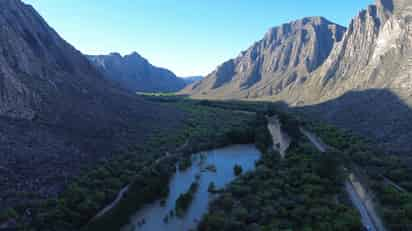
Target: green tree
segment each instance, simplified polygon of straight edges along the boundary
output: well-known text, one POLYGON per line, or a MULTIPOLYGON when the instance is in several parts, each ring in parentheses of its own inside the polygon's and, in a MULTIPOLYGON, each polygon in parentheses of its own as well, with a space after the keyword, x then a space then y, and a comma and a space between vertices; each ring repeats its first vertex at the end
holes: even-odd
POLYGON ((236 164, 234 167, 234 173, 236 176, 240 176, 242 174, 243 170, 241 166, 236 164))

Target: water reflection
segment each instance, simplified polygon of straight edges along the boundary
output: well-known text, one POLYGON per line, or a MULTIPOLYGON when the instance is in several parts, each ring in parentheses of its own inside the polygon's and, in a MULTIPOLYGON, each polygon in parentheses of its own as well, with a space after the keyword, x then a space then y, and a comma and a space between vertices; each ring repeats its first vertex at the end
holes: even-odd
POLYGON ((260 152, 252 145, 237 145, 221 149, 212 150, 198 154, 192 155, 192 166, 182 172, 177 169, 169 185, 170 192, 167 199, 147 206, 137 213, 132 219, 131 224, 124 229, 124 231, 187 231, 196 228, 196 225, 207 211, 209 202, 215 195, 208 192, 208 187, 212 181, 217 189, 222 188, 236 178, 233 169, 235 165, 241 166, 244 172, 250 171, 254 169, 255 163, 260 157, 260 152), (183 216, 177 217, 174 211, 176 201, 181 194, 187 192, 194 181, 198 181, 198 188, 191 204, 183 216))

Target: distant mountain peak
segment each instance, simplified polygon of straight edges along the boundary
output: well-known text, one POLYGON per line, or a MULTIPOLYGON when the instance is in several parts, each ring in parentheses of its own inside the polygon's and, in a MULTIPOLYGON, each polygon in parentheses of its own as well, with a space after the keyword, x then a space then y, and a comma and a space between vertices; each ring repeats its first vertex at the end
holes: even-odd
MULTIPOLYGON (((162 129, 174 123, 181 113, 174 109, 146 101, 134 94, 130 94, 104 78, 88 60, 85 56, 59 36, 33 8, 19 0, 0 0, 0 167, 1 176, 0 193, 0 213, 11 207, 31 204, 41 198, 53 198, 65 188, 65 180, 50 180, 50 176, 60 179, 71 179, 78 175, 86 167, 95 167, 98 159, 112 158, 114 153, 120 153, 141 142, 157 127, 162 129), (37 196, 24 199, 15 192, 22 192, 37 196), (5 198, 5 194, 16 195, 5 198)), ((0 229, 9 229, 8 224, 3 224, 4 219, 0 219, 0 229)), ((9 230, 14 230, 14 220, 9 230)), ((31 215, 23 223, 30 222, 31 215)), ((67 230, 79 230, 72 227, 67 230)))
MULTIPOLYGON (((263 39, 257 42, 237 57, 222 64, 202 81, 186 88, 181 92, 199 98, 260 99, 284 101, 293 106, 313 105, 335 100, 353 91, 367 91, 371 89, 383 89, 398 97, 403 104, 412 107, 412 0, 376 0, 376 5, 370 5, 354 17, 347 29, 320 17, 310 17, 284 24, 270 29, 263 39)), ((352 119, 358 121, 379 121, 383 124, 391 124, 390 128, 394 131, 403 129, 404 133, 411 134, 400 121, 406 121, 412 118, 412 113, 399 106, 394 100, 387 101, 381 96, 371 96, 367 95, 363 101, 348 101, 348 97, 344 97, 339 103, 324 109, 321 114, 331 119, 340 118, 338 122, 344 124, 352 119), (378 100, 383 98, 381 113, 367 113, 375 110, 368 101, 378 100), (337 112, 347 111, 354 114, 354 118, 342 118, 337 112), (390 112, 385 108, 393 108, 390 112)), ((407 141, 407 135, 393 137, 394 132, 384 130, 376 125, 357 129, 392 141, 396 139, 411 148, 407 141)))
POLYGON ((291 86, 305 81, 311 72, 321 65, 328 56, 334 45, 342 39, 345 31, 344 27, 333 23, 322 17, 309 17, 283 24, 279 26, 271 28, 265 35, 263 39, 255 43, 249 48, 241 53, 237 58, 229 60, 218 67, 218 68, 199 83, 184 90, 183 93, 192 92, 196 95, 202 96, 210 94, 213 97, 215 91, 218 96, 224 95, 235 98, 241 97, 252 98, 276 94, 280 91, 291 86))
POLYGON ((178 77, 172 72, 166 69, 153 66, 149 61, 136 52, 131 53, 123 56, 117 53, 106 55, 88 56, 89 60, 109 79, 120 84, 122 87, 135 92, 137 91, 142 92, 170 92, 177 91, 183 88, 186 84, 184 80, 178 77), (116 58, 113 61, 112 57, 116 58))
POLYGON ((138 52, 134 51, 129 54, 125 56, 128 56, 137 57, 142 58, 142 57, 138 52))
POLYGON ((120 53, 116 52, 111 52, 111 54, 110 52, 108 56, 114 56, 112 57, 122 58, 122 55, 120 53))

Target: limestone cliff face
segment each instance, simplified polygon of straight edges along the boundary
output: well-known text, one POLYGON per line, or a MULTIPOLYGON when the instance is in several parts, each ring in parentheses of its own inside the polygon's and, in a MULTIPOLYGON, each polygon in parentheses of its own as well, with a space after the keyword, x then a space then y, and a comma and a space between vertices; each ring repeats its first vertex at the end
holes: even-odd
POLYGON ((377 4, 360 13, 353 21, 341 43, 337 44, 330 56, 320 68, 312 74, 310 81, 298 92, 294 92, 294 97, 281 96, 293 105, 307 105, 320 104, 317 106, 309 106, 320 117, 344 127, 352 129, 375 139, 386 148, 391 151, 410 152, 412 148, 410 141, 412 134, 412 76, 412 1, 404 0, 379 0, 377 4))
POLYGON ((293 23, 289 25, 299 25, 292 36, 284 31, 285 26, 279 27, 275 33, 270 33, 261 41, 235 59, 223 65, 201 82, 188 87, 182 92, 196 97, 217 98, 253 98, 276 101, 285 101, 291 106, 301 106, 316 111, 317 115, 327 120, 377 138, 380 142, 389 144, 392 150, 412 150, 408 137, 412 136, 412 61, 412 0, 377 0, 375 5, 368 6, 353 19, 342 37, 343 29, 331 23, 322 23, 322 33, 313 33, 316 23, 293 23), (270 35, 282 35, 282 39, 272 39, 280 37, 270 35), (319 44, 324 49, 316 49, 319 44))
MULTIPOLYGON (((313 79, 317 81, 317 89, 323 91, 317 101, 322 101, 337 97, 351 90, 358 90, 374 88, 391 90, 401 97, 405 97, 412 88, 412 80, 410 76, 412 72, 411 47, 412 30, 410 18, 412 11, 407 9, 412 3, 408 1, 377 1, 377 5, 369 6, 367 10, 361 12, 352 22, 342 42, 337 45, 325 63, 314 75, 313 79)), ((406 97, 405 101, 410 101, 406 97)))
POLYGON ((92 63, 109 79, 118 83, 125 88, 134 92, 138 91, 141 92, 173 92, 178 91, 185 87, 186 83, 183 79, 178 77, 173 73, 167 69, 156 67, 151 64, 144 58, 135 52, 131 54, 123 57, 119 53, 114 53, 107 55, 87 56, 92 63))
POLYGON ((311 17, 285 24, 281 26, 270 29, 266 34, 263 39, 255 43, 252 47, 241 53, 238 57, 223 64, 201 82, 189 87, 182 92, 198 96, 203 96, 233 98, 243 97, 248 98, 257 98, 275 95, 295 85, 303 84, 308 78, 311 72, 318 68, 329 55, 335 43, 341 40, 346 29, 321 17, 311 17))
POLYGON ((321 18, 310 18, 287 24, 269 31, 265 38, 254 45, 238 57, 225 63, 201 82, 188 87, 182 92, 197 97, 224 98, 255 98, 273 100, 283 100, 293 105, 304 105, 318 103, 336 98, 350 91, 375 88, 391 90, 409 104, 412 84, 412 1, 404 0, 377 0, 375 5, 368 6, 366 10, 361 11, 351 22, 344 34, 344 29, 321 18))

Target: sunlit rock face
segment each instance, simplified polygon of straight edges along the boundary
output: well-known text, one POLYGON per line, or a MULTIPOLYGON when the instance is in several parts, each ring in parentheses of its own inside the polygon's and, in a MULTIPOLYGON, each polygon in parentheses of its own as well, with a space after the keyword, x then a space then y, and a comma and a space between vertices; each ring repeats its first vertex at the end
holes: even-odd
POLYGON ((395 14, 396 13, 411 13, 412 11, 412 2, 408 0, 393 0, 393 5, 395 14))
POLYGON ((271 29, 266 33, 263 39, 257 42, 237 57, 224 63, 202 81, 186 88, 183 92, 198 96, 220 97, 231 98, 257 98, 275 95, 292 87, 303 84, 309 77, 310 73, 319 67, 329 55, 335 44, 341 40, 346 29, 321 17, 309 17, 282 25, 271 29))
POLYGON ((412 26, 412 1, 406 0, 377 0, 375 5, 371 5, 357 15, 351 22, 346 32, 343 28, 319 18, 304 19, 272 29, 266 34, 264 38, 242 53, 238 57, 223 64, 201 82, 188 87, 184 92, 196 97, 231 98, 262 98, 275 100, 280 99, 295 104, 311 104, 335 98, 349 91, 356 89, 381 88, 390 88, 402 95, 402 89, 409 90, 412 82, 408 77, 412 71, 410 58, 411 50, 412 26))
MULTIPOLYGON (((412 30, 410 18, 410 6, 412 5, 410 1, 394 1, 391 5, 390 1, 384 1, 386 4, 377 4, 377 7, 371 6, 357 17, 351 25, 345 37, 346 46, 339 47, 342 56, 330 57, 336 65, 331 67, 323 67, 329 75, 319 75, 325 84, 331 88, 326 88, 325 95, 332 97, 337 96, 350 90, 357 89, 380 88, 390 89, 401 97, 405 97, 408 91, 412 90, 412 80, 410 76, 412 73, 411 46, 412 30), (384 14, 374 14, 377 12, 387 12, 384 14), (336 70, 336 72, 332 72, 329 70, 336 70), (331 89, 336 90, 331 93, 331 89), (332 79, 335 81, 328 81, 332 79)), ((405 102, 409 102, 409 98, 405 98, 405 102)))
POLYGON ((202 81, 185 89, 185 93, 194 97, 259 99, 276 101, 281 100, 292 106, 306 106, 338 101, 318 110, 322 116, 347 127, 364 120, 363 127, 353 125, 353 129, 379 138, 381 142, 398 143, 397 149, 407 143, 408 134, 412 135, 412 125, 408 121, 412 120, 412 0, 377 0, 376 4, 368 6, 354 17, 343 36, 339 36, 342 29, 330 23, 326 28, 334 28, 335 33, 308 33, 308 31, 317 31, 304 26, 298 30, 307 36, 287 36, 283 32, 283 40, 272 40, 271 32, 261 41, 235 59, 224 64, 202 81), (331 41, 319 43, 323 52, 313 52, 317 46, 316 41, 331 41), (346 96, 359 91, 358 99, 346 96), (258 49, 268 44, 272 45, 266 49, 258 49), (362 101, 363 91, 366 95, 362 101), (381 102, 375 105, 374 101, 381 102), (274 41, 272 44, 266 41, 274 41))

